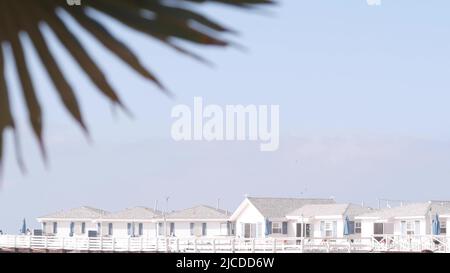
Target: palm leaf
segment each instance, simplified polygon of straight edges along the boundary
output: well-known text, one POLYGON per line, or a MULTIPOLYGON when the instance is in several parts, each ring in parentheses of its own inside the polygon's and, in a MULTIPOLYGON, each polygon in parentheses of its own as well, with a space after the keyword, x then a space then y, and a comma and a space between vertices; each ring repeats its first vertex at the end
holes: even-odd
MULTIPOLYGON (((155 84, 161 90, 167 92, 164 86, 153 73, 143 66, 136 56, 119 37, 115 37, 89 10, 93 9, 111 17, 129 27, 156 39, 177 51, 206 63, 203 58, 189 51, 177 44, 177 40, 184 40, 198 45, 224 47, 231 43, 223 38, 222 34, 232 31, 195 10, 195 4, 216 3, 244 8, 251 8, 274 3, 273 0, 182 0, 174 1, 152 0, 84 0, 80 6, 69 6, 66 0, 0 0, 0 44, 9 44, 16 67, 16 72, 19 78, 25 105, 28 112, 28 120, 45 158, 45 149, 43 133, 42 107, 35 90, 19 33, 23 32, 28 35, 54 86, 63 106, 86 133, 88 132, 75 92, 64 76, 42 33, 40 24, 44 23, 49 27, 103 96, 114 104, 126 109, 116 92, 109 83, 104 73, 98 66, 76 36, 59 15, 59 11, 63 10, 79 23, 86 31, 90 33, 107 49, 119 58, 137 73, 155 84)), ((0 168, 2 161, 4 132, 9 129, 17 133, 9 98, 10 94, 5 75, 5 54, 0 46, 0 168)))

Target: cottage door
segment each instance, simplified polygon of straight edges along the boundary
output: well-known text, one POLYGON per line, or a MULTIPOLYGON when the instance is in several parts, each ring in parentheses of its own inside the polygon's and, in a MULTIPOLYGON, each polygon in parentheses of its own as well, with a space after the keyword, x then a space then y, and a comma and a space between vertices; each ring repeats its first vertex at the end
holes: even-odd
POLYGON ((303 237, 303 233, 302 228, 303 230, 303 224, 299 223, 297 223, 296 226, 296 237, 303 237))
POLYGON ((374 223, 374 232, 373 232, 375 236, 374 237, 377 241, 381 241, 383 239, 384 231, 384 227, 383 223, 374 223))
POLYGON ((244 225, 244 238, 250 238, 251 236, 251 224, 247 223, 245 224, 244 225))

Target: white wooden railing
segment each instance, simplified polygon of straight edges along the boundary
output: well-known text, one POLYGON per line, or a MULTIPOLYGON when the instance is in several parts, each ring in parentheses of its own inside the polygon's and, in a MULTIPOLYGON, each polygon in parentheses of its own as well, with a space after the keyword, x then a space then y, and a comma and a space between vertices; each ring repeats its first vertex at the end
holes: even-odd
POLYGON ((78 252, 82 251, 101 252, 174 252, 227 253, 259 253, 268 252, 273 253, 278 252, 282 253, 291 252, 385 252, 404 251, 417 252, 428 250, 435 252, 450 252, 447 238, 443 236, 400 236, 388 235, 349 239, 337 238, 268 238, 248 239, 228 237, 212 238, 178 238, 174 237, 162 238, 151 238, 135 237, 125 238, 103 237, 69 237, 47 236, 5 235, 0 235, 0 249, 9 249, 16 250, 23 249, 57 251, 71 251, 78 252))

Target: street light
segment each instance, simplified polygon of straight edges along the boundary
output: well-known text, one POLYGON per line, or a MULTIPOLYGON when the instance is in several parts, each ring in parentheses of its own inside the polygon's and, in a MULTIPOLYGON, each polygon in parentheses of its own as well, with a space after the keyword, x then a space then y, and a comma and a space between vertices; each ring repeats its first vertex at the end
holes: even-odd
POLYGON ((166 215, 168 211, 168 203, 170 198, 169 196, 165 198, 166 202, 166 206, 164 214, 164 236, 167 237, 167 217, 166 215))

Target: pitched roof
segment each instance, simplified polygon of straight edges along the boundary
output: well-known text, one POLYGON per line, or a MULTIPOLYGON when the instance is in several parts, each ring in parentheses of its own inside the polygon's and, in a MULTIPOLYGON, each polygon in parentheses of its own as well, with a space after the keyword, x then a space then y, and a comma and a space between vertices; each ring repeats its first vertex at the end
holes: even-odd
POLYGON ((204 205, 200 205, 194 207, 178 211, 175 211, 167 215, 167 219, 187 219, 185 220, 194 219, 192 220, 199 219, 219 219, 228 220, 230 214, 228 211, 214 208, 209 206, 204 205))
POLYGON ((309 204, 332 204, 336 202, 332 199, 325 199, 303 198, 278 198, 256 197, 246 197, 250 202, 264 217, 275 218, 283 218, 289 213, 297 209, 309 204))
POLYGON ((336 215, 353 217, 360 214, 368 212, 371 208, 363 207, 358 205, 347 203, 342 204, 318 204, 306 205, 287 214, 287 216, 301 216, 305 217, 328 216, 336 216, 336 215))
POLYGON ((158 218, 162 217, 160 212, 150 208, 138 206, 139 207, 128 208, 121 211, 109 214, 103 218, 108 219, 115 219, 146 220, 151 219, 158 218))
POLYGON ((97 219, 102 217, 108 214, 109 212, 99 209, 87 206, 83 206, 81 207, 75 208, 64 211, 61 211, 43 216, 38 218, 39 219, 97 219))
POLYGON ((364 218, 368 218, 387 219, 399 217, 419 217, 426 216, 429 211, 431 214, 435 214, 450 213, 450 205, 448 204, 432 202, 425 202, 421 203, 413 203, 397 207, 380 209, 373 212, 362 214, 357 217, 364 218))

